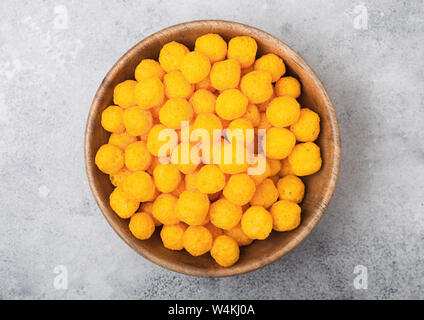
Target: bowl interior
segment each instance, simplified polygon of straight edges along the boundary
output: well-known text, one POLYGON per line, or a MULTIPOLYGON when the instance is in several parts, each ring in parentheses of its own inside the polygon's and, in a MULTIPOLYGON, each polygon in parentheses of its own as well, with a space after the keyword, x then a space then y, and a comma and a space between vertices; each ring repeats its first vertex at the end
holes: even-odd
POLYGON ((88 119, 85 141, 85 152, 87 172, 92 191, 103 214, 112 227, 126 243, 143 256, 157 264, 177 272, 198 276, 211 277, 229 276, 248 272, 262 267, 277 260, 298 245, 310 232, 321 217, 330 200, 335 187, 339 166, 339 135, 337 121, 333 106, 323 86, 313 71, 292 49, 279 40, 257 29, 237 23, 221 21, 198 21, 175 26, 159 32, 142 41, 122 57, 112 69, 102 83, 95 97, 88 119), (302 205, 302 222, 299 228, 294 231, 286 233, 273 232, 266 241, 256 241, 249 247, 241 248, 240 262, 230 268, 220 268, 208 254, 195 258, 184 252, 173 252, 163 248, 158 231, 150 241, 139 241, 132 236, 128 227, 128 221, 120 219, 109 207, 109 196, 113 189, 108 177, 97 169, 94 163, 95 154, 99 147, 108 141, 109 135, 101 126, 100 119, 102 111, 112 104, 113 89, 120 82, 134 78, 134 70, 141 60, 146 58, 157 59, 162 46, 171 41, 178 41, 193 49, 196 38, 210 32, 219 34, 227 41, 237 35, 249 35, 256 39, 259 48, 258 56, 268 53, 274 53, 283 58, 287 66, 288 74, 297 77, 302 83, 303 93, 300 99, 301 104, 319 113, 321 120, 321 134, 317 144, 322 148, 323 166, 319 173, 302 179, 305 183, 307 189, 305 199, 302 205))

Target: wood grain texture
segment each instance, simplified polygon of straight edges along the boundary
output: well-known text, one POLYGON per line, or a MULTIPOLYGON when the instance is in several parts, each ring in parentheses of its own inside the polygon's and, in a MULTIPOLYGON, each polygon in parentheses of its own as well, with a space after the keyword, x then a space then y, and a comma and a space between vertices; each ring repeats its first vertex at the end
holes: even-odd
POLYGON ((222 277, 238 275, 258 269, 278 260, 294 248, 305 239, 321 218, 330 201, 336 186, 340 162, 340 141, 338 123, 333 105, 323 85, 314 72, 298 54, 280 40, 256 28, 233 22, 209 20, 185 23, 165 29, 147 38, 128 51, 113 67, 101 84, 96 94, 89 113, 85 136, 85 159, 87 174, 91 189, 101 211, 111 226, 126 243, 142 256, 159 265, 168 269, 185 274, 203 277, 222 277), (305 200, 302 204, 302 222, 299 228, 294 231, 286 233, 274 232, 266 241, 256 241, 249 247, 241 248, 240 262, 230 268, 220 268, 208 254, 200 257, 193 257, 185 252, 173 252, 163 248, 158 231, 149 241, 139 241, 132 236, 128 227, 128 221, 120 219, 109 207, 109 196, 113 189, 108 177, 97 169, 94 162, 95 155, 99 147, 108 141, 109 135, 101 126, 101 114, 112 102, 113 90, 116 85, 124 80, 133 79, 136 66, 145 58, 157 59, 162 46, 171 41, 178 41, 193 49, 196 38, 210 32, 219 34, 227 41, 237 35, 249 35, 257 40, 259 48, 258 56, 268 53, 274 53, 283 58, 287 67, 288 73, 302 81, 303 93, 300 99, 302 106, 309 107, 321 116, 321 134, 317 144, 322 148, 323 166, 319 173, 303 179, 307 189, 305 200))

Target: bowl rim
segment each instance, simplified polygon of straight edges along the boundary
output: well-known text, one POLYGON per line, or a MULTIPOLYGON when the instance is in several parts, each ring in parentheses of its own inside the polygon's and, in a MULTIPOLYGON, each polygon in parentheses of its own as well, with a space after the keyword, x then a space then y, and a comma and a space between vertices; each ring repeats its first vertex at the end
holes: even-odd
POLYGON ((305 240, 321 219, 331 200, 334 193, 337 182, 340 169, 341 153, 340 131, 334 106, 323 84, 312 68, 308 65, 304 59, 288 45, 281 40, 270 34, 257 28, 242 23, 224 20, 195 20, 174 25, 156 32, 145 38, 130 49, 116 62, 107 74, 97 90, 89 111, 86 126, 84 137, 84 157, 87 176, 92 193, 102 214, 112 228, 124 242, 140 255, 152 262, 168 270, 187 275, 192 276, 208 278, 217 278, 235 276, 251 272, 259 269, 275 262, 290 252, 301 243, 305 240), (215 24, 221 24, 231 27, 243 28, 249 32, 254 33, 257 37, 266 38, 272 41, 277 45, 284 48, 292 57, 310 76, 314 84, 319 90, 323 97, 331 124, 332 132, 334 138, 333 143, 334 154, 333 163, 328 186, 319 206, 315 211, 313 218, 305 227, 300 234, 292 239, 283 247, 271 255, 264 257, 260 264, 248 265, 234 269, 228 268, 219 269, 212 271, 202 272, 197 269, 192 268, 188 269, 168 262, 167 260, 160 258, 156 255, 142 250, 133 243, 123 231, 116 227, 102 202, 99 194, 94 183, 95 178, 93 173, 96 168, 92 158, 90 134, 93 121, 100 99, 104 94, 105 89, 102 85, 115 73, 118 66, 125 62, 128 54, 136 50, 139 46, 143 46, 145 42, 149 41, 165 33, 172 31, 183 31, 189 27, 196 27, 210 23, 215 24))

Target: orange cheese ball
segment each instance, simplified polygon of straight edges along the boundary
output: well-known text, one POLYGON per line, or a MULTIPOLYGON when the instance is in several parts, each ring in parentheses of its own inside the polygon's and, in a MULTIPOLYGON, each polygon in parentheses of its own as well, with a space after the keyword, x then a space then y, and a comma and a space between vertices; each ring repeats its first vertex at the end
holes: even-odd
POLYGON ((311 142, 315 141, 318 137, 320 133, 320 118, 318 114, 311 110, 307 108, 303 108, 300 112, 299 120, 290 127, 290 130, 295 134, 297 141, 304 142, 311 142))
POLYGON ((184 249, 183 240, 183 236, 186 230, 187 230, 187 226, 186 225, 182 223, 178 223, 178 224, 171 225, 167 225, 163 226, 163 227, 160 234, 164 247, 170 250, 176 251, 180 251, 184 249))
POLYGON ((213 93, 217 90, 212 86, 210 78, 210 76, 209 76, 207 77, 201 81, 195 84, 195 89, 198 90, 204 89, 209 91, 213 93))
POLYGON ((266 115, 270 122, 274 127, 284 128, 294 124, 299 120, 300 114, 300 104, 292 97, 285 96, 276 98, 270 103, 266 111, 266 115))
POLYGON ((142 136, 148 133, 151 129, 153 125, 153 118, 151 112, 147 110, 144 110, 137 106, 135 107, 131 107, 126 109, 123 115, 123 122, 128 133, 133 136, 142 136))
POLYGON ((260 122, 258 126, 258 129, 263 129, 267 131, 274 126, 269 122, 268 117, 267 117, 265 112, 264 112, 260 114, 260 122))
POLYGON ((153 176, 153 173, 155 169, 160 164, 160 159, 157 157, 156 156, 152 156, 152 160, 151 164, 148 169, 147 172, 151 175, 153 176))
POLYGON ((232 238, 226 235, 222 235, 215 239, 213 246, 211 250, 211 255, 218 264, 223 267, 229 267, 233 265, 238 261, 240 256, 240 252, 239 247, 236 241, 232 238))
POLYGON ((237 60, 233 59, 229 59, 223 61, 217 62, 213 65, 210 74, 210 80, 212 85, 216 90, 223 91, 228 89, 232 89, 237 88, 240 82, 241 76, 241 68, 240 64, 237 60))
POLYGON ((129 145, 139 140, 138 139, 138 138, 129 134, 129 133, 125 131, 124 133, 120 133, 118 134, 114 133, 110 136, 108 144, 113 145, 123 150, 125 150, 128 146, 129 145))
POLYGON ((182 178, 180 172, 176 166, 171 164, 159 164, 154 170, 153 176, 155 184, 159 191, 163 193, 171 193, 176 190, 181 182, 182 178))
POLYGON ((254 64, 258 48, 256 41, 252 37, 248 36, 239 36, 230 40, 228 47, 228 58, 238 60, 240 63, 242 68, 248 68, 254 64))
POLYGON ((286 70, 285 65, 282 59, 276 55, 271 53, 261 57, 260 59, 256 60, 254 67, 255 70, 265 71, 270 73, 272 77, 272 82, 276 82, 285 74, 286 70))
POLYGON ((268 110, 269 105, 277 96, 276 97, 275 92, 273 92, 273 93, 269 99, 262 103, 258 104, 258 108, 260 112, 266 112, 267 108, 268 110))
POLYGON ((131 171, 124 167, 119 171, 116 173, 110 175, 110 180, 112 184, 116 187, 118 187, 122 184, 126 177, 132 173, 131 171))
POLYGON ((200 52, 207 56, 212 63, 219 61, 224 60, 227 54, 227 44, 223 38, 219 35, 210 33, 202 36, 197 39, 195 43, 195 51, 200 52))
POLYGON ((135 93, 135 99, 138 106, 143 109, 148 109, 160 106, 162 105, 165 99, 165 88, 161 80, 158 78, 152 77, 154 78, 149 78, 143 81, 138 83, 135 88, 134 95, 135 93))
POLYGON ((322 165, 322 161, 320 149, 315 143, 311 142, 297 144, 293 151, 290 155, 288 159, 293 173, 297 176, 305 176, 312 175, 319 171, 322 165))
POLYGON ((240 85, 241 90, 248 98, 250 103, 259 104, 265 102, 272 97, 274 92, 274 88, 272 84, 272 79, 271 74, 265 71, 254 71, 245 75, 242 79, 240 85))
POLYGON ((248 101, 247 97, 242 94, 239 89, 228 89, 221 93, 218 97, 216 103, 216 112, 222 119, 229 120, 233 120, 238 118, 244 115, 247 111, 248 101))
POLYGON ((95 159, 95 162, 98 168, 104 173, 109 174, 113 174, 119 172, 124 166, 124 155, 123 151, 119 148, 109 144, 101 146, 97 152, 95 159))
POLYGON ((140 82, 144 81, 150 78, 157 78, 162 79, 165 74, 165 72, 158 62, 154 60, 150 59, 145 59, 141 61, 141 63, 136 67, 135 74, 135 79, 139 82, 140 82))
POLYGON ((275 87, 275 91, 277 95, 277 96, 281 97, 282 96, 289 96, 295 99, 297 99, 301 94, 301 87, 300 83, 296 78, 292 77, 283 77, 276 83, 275 87))
POLYGON ((174 71, 169 73, 164 76, 164 81, 165 91, 166 97, 170 99, 175 98, 183 98, 187 99, 187 98, 191 97, 194 91, 194 86, 188 82, 181 71, 174 71))
POLYGON ((197 170, 192 173, 188 174, 185 175, 185 184, 186 190, 193 191, 199 191, 197 188, 197 176, 199 172, 199 170, 197 170))
POLYGON ((140 206, 140 202, 131 200, 126 195, 121 188, 117 188, 110 194, 110 205, 112 209, 120 218, 125 219, 129 219, 132 215, 136 213, 136 212, 140 206))
POLYGON ((224 231, 225 235, 226 235, 232 238, 237 242, 239 246, 248 246, 254 241, 248 237, 243 231, 241 227, 241 224, 238 224, 237 226, 229 230, 226 230, 224 231))
POLYGON ((185 232, 183 236, 183 243, 185 250, 193 256, 200 256, 210 251, 212 247, 213 242, 213 238, 211 233, 208 229, 203 226, 189 226, 185 232))
POLYGON ((242 218, 241 225, 243 231, 250 239, 261 240, 265 240, 270 234, 273 228, 273 218, 271 214, 264 208, 260 206, 252 206, 245 212, 242 218))
POLYGON ((155 227, 154 222, 151 216, 147 213, 142 212, 136 214, 132 216, 129 224, 129 228, 131 232, 137 239, 142 240, 146 240, 150 239, 153 234, 155 230, 155 227))
POLYGON ((153 212, 152 210, 153 217, 163 224, 166 225, 171 225, 179 223, 180 221, 176 213, 176 207, 178 199, 174 196, 170 194, 160 194, 156 199, 153 204, 153 212))
POLYGON ((203 143, 207 143, 211 144, 214 140, 215 137, 215 140, 219 139, 218 132, 214 137, 214 131, 222 132, 223 126, 221 121, 219 117, 218 117, 213 113, 202 113, 197 116, 192 127, 193 131, 200 129, 206 130, 208 135, 209 136, 205 137, 206 141, 200 138, 196 139, 203 143))
POLYGON ((137 104, 135 97, 135 88, 137 84, 137 82, 132 80, 127 80, 117 85, 114 90, 114 95, 113 99, 115 104, 118 105, 123 108, 127 108, 133 106, 137 104))
POLYGON ((231 176, 224 190, 223 194, 226 199, 237 205, 242 206, 248 204, 252 199, 256 191, 256 186, 252 179, 246 174, 237 174, 231 176))
POLYGON ((175 71, 180 69, 183 60, 185 55, 189 53, 189 49, 183 44, 173 41, 165 45, 164 45, 160 52, 159 61, 162 68, 167 72, 175 71))
POLYGON ((199 165, 199 163, 197 163, 193 162, 190 156, 191 153, 194 147, 191 143, 189 146, 189 154, 184 156, 183 152, 186 153, 182 149, 182 144, 177 145, 172 151, 171 156, 171 163, 177 166, 181 173, 186 174, 186 175, 195 172, 199 165), (184 158, 187 156, 189 157, 186 159, 184 158), (189 161, 183 161, 185 160, 189 161))
MULTIPOLYGON (((164 145, 170 143, 175 142, 176 145, 177 141, 172 141, 171 137, 162 141, 160 139, 160 135, 170 131, 171 129, 168 128, 163 125, 155 125, 151 130, 149 133, 147 141, 147 147, 150 153, 155 156, 157 157, 159 154, 159 152, 164 145)), ((173 146, 174 145, 171 145, 171 150, 173 146)), ((169 150, 168 155, 170 152, 169 150)))
POLYGON ((273 205, 271 209, 271 212, 273 220, 273 226, 274 230, 280 232, 291 231, 295 229, 300 225, 301 221, 301 207, 297 204, 293 202, 285 200, 281 200, 273 205))
POLYGON ((288 175, 278 181, 277 186, 278 191, 280 200, 286 200, 291 201, 297 203, 301 203, 303 200, 305 192, 305 186, 301 179, 293 175, 288 175))
POLYGON ((125 164, 128 169, 132 171, 143 171, 147 170, 150 166, 152 161, 152 157, 145 143, 141 141, 138 141, 128 146, 125 151, 125 164))
POLYGON ((181 195, 177 202, 176 211, 178 218, 183 222, 191 226, 196 226, 203 225, 206 218, 208 214, 210 203, 208 196, 197 191, 184 191, 181 195))
POLYGON ((190 122, 193 118, 193 109, 190 103, 186 99, 180 98, 174 98, 168 100, 161 109, 159 115, 160 122, 167 127, 173 129, 177 129, 181 127, 181 121, 188 121, 190 122))
POLYGON ((243 139, 243 145, 247 145, 252 143, 253 141, 254 143, 254 135, 255 137, 254 128, 252 122, 249 120, 244 118, 241 118, 234 120, 230 123, 228 127, 229 131, 227 136, 228 140, 232 142, 233 143, 239 141, 237 138, 240 134, 243 139), (231 135, 232 135, 232 139, 229 139, 231 135))
POLYGON ((221 150, 221 159, 219 165, 220 169, 226 174, 238 174, 246 172, 248 170, 249 164, 247 160, 248 155, 244 145, 235 143, 223 143, 221 150))
POLYGON ((208 76, 211 69, 211 63, 209 59, 206 55, 198 51, 194 51, 187 54, 184 58, 181 65, 181 71, 184 76, 190 84, 195 84, 203 80, 208 76))
POLYGON ((295 146, 296 142, 296 138, 292 132, 284 128, 278 128, 272 127, 274 128, 269 129, 263 143, 264 144, 266 140, 266 149, 263 144, 263 149, 266 150, 266 154, 268 158, 273 159, 281 160, 289 156, 295 146))
POLYGON ((180 184, 178 186, 175 191, 174 190, 171 194, 177 197, 178 199, 182 193, 186 190, 185 181, 183 180, 181 180, 180 184))
MULTIPOLYGON (((265 160, 266 161, 266 165, 265 169, 262 173, 254 174, 250 175, 256 186, 258 186, 264 182, 265 180, 271 176, 271 167, 269 163, 269 161, 265 160)), ((258 160, 257 164, 251 165, 252 168, 257 168, 259 164, 259 160, 258 160)), ((259 156, 261 159, 260 161, 263 161, 263 155, 259 155, 259 156)))
POLYGON ((268 159, 267 160, 270 167, 270 177, 278 175, 281 169, 282 165, 280 160, 268 159))
POLYGON ((282 178, 283 177, 287 175, 293 174, 293 172, 291 168, 290 164, 288 160, 288 158, 281 160, 281 169, 279 174, 282 178))
POLYGON ((192 104, 194 113, 198 114, 207 113, 211 113, 215 111, 216 96, 211 92, 205 89, 198 89, 193 95, 190 99, 190 103, 192 104))
POLYGON ((206 228, 211 232, 213 239, 215 239, 220 236, 224 234, 224 231, 221 229, 217 227, 211 223, 208 223, 203 226, 206 228))
POLYGON ((279 193, 272 180, 271 179, 267 179, 258 186, 257 187, 256 192, 251 201, 252 206, 261 206, 265 208, 269 208, 270 207, 278 200, 279 194, 279 193))
POLYGON ((224 174, 218 166, 210 164, 211 165, 206 165, 201 168, 198 173, 196 179, 196 185, 198 190, 203 193, 208 194, 213 194, 218 192, 224 189, 226 183, 226 179, 224 174))
POLYGON ((140 212, 144 212, 150 214, 153 219, 155 226, 158 227, 163 225, 162 223, 153 217, 153 202, 144 202, 140 207, 140 212))
POLYGON ((125 193, 129 199, 140 202, 147 202, 152 200, 154 196, 156 191, 155 186, 151 177, 149 174, 143 171, 138 171, 140 172, 135 172, 130 175, 126 177, 122 184, 122 188, 125 193))
POLYGON ((247 111, 246 112, 243 116, 243 118, 249 120, 252 124, 254 127, 258 127, 261 121, 261 116, 257 106, 253 104, 249 104, 247 107, 247 111))
POLYGON ((220 199, 212 204, 209 211, 211 223, 217 227, 225 230, 229 230, 233 228, 239 224, 241 220, 243 212, 241 206, 237 205, 226 199, 220 199))
POLYGON ((123 121, 123 117, 124 111, 121 107, 117 106, 110 106, 104 110, 102 114, 102 117, 101 122, 102 126, 106 131, 114 133, 122 133, 125 131, 125 127, 123 121))

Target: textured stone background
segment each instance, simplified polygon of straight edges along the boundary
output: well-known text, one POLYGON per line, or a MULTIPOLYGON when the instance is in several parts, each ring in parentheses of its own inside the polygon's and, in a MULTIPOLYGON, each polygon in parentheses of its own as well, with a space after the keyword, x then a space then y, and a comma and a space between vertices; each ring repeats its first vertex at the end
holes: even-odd
POLYGON ((424 246, 424 152, 423 147, 424 59, 424 11, 422 1, 265 1, 130 1, 99 1, 1 0, 0 8, 0 299, 33 298, 37 299, 116 298, 144 299, 235 298, 245 299, 344 298, 352 299, 423 298, 424 274, 423 264, 424 246), (83 134, 88 110, 96 89, 110 67, 125 51, 147 36, 165 27, 186 21, 209 18, 232 20, 256 26, 282 39, 302 55, 324 82, 336 107, 341 129, 343 155, 340 178, 334 198, 324 217, 309 238, 285 258, 259 271, 229 279, 199 279, 177 274, 160 268, 140 257, 122 242, 102 217, 88 188, 83 159, 83 134), (69 290, 56 290, 53 285, 54 267, 65 265, 69 274, 69 290), (367 266, 369 274, 368 290, 356 290, 353 285, 354 269, 358 265, 367 266), (368 13, 368 29, 361 29, 354 19, 366 9, 368 13))

